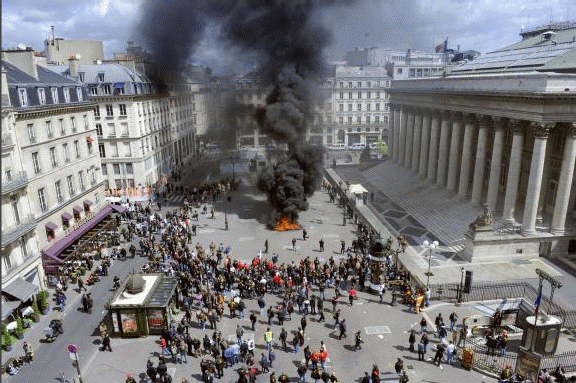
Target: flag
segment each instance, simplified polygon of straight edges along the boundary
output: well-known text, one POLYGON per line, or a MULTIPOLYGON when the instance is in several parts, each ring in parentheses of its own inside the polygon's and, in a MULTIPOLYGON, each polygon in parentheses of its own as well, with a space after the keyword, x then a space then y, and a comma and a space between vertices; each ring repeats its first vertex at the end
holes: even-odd
POLYGON ((446 40, 440 44, 435 47, 435 53, 443 53, 447 51, 447 46, 448 38, 446 38, 446 40))
POLYGON ((535 307, 535 314, 534 312, 535 318, 535 323, 537 322, 538 318, 539 307, 541 303, 542 293, 542 285, 540 285, 539 288, 539 292, 537 297, 534 303, 535 307))

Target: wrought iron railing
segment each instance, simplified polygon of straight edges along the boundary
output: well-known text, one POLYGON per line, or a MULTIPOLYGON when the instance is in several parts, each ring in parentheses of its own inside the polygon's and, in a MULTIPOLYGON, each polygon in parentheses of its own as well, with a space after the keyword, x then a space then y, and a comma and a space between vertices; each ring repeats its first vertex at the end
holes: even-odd
POLYGON ((27 185, 28 181, 27 174, 25 171, 21 171, 13 175, 10 180, 6 179, 2 179, 2 194, 10 193, 11 192, 27 185))
POLYGON ((9 148, 13 146, 14 144, 12 139, 12 135, 9 133, 3 133, 1 137, 1 144, 3 149, 9 148))
POLYGON ((15 240, 21 237, 21 236, 34 229, 37 225, 35 217, 33 215, 29 215, 20 221, 20 224, 14 227, 11 227, 2 231, 2 237, 1 242, 3 248, 15 240))

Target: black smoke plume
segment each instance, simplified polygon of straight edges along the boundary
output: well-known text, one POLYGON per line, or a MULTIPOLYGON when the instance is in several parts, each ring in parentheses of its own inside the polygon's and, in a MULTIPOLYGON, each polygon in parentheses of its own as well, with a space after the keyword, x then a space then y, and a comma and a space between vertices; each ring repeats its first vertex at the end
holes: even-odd
POLYGON ((266 105, 256 109, 253 115, 262 132, 272 137, 275 141, 287 144, 289 150, 285 157, 261 173, 258 182, 259 189, 268 194, 268 199, 274 210, 273 220, 283 216, 296 221, 299 212, 308 209, 307 198, 313 194, 321 180, 322 150, 307 143, 304 136, 314 108, 318 101, 316 91, 326 69, 322 54, 330 39, 330 32, 319 23, 317 12, 333 5, 350 4, 353 0, 233 0, 229 1, 213 0, 198 0, 191 2, 176 0, 160 0, 144 5, 144 17, 140 25, 141 31, 151 49, 156 53, 161 72, 181 70, 193 55, 203 35, 203 31, 208 23, 220 23, 222 42, 243 52, 250 52, 257 55, 259 64, 258 75, 271 83, 272 89, 266 100, 266 105))

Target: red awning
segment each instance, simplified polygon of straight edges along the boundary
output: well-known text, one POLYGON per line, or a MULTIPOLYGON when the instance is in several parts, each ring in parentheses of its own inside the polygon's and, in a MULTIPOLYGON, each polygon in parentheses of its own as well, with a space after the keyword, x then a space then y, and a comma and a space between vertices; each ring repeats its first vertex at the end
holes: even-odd
POLYGON ((50 221, 46 223, 45 227, 50 230, 53 231, 55 231, 58 227, 58 225, 50 221))
POLYGON ((63 220, 68 221, 72 219, 73 218, 71 214, 66 212, 62 214, 61 217, 63 220))
POLYGON ((84 200, 83 203, 85 206, 89 206, 93 205, 93 202, 89 200, 84 200))
POLYGON ((73 212, 76 213, 80 213, 84 210, 82 208, 78 206, 74 206, 73 208, 73 212))
POLYGON ((86 138, 87 142, 92 142, 95 140, 91 137, 89 136, 86 138))

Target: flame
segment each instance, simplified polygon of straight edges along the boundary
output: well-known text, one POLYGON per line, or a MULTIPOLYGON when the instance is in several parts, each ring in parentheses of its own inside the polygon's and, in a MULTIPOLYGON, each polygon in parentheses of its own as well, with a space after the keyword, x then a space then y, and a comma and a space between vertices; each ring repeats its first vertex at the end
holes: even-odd
POLYGON ((291 221, 286 217, 282 217, 277 222, 275 227, 274 228, 275 231, 283 231, 294 230, 298 230, 302 228, 303 227, 296 222, 292 221, 291 221))

